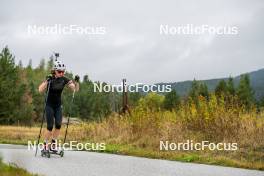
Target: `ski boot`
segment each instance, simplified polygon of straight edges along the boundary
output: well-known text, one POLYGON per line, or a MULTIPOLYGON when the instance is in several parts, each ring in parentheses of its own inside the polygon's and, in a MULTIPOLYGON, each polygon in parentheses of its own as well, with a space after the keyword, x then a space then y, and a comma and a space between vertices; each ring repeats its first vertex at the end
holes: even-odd
POLYGON ((45 141, 44 143, 44 146, 42 150, 41 151, 41 156, 44 157, 50 158, 50 154, 48 145, 45 141))
POLYGON ((52 139, 52 141, 49 149, 50 151, 50 152, 54 153, 58 153, 57 147, 57 143, 56 140, 52 139))

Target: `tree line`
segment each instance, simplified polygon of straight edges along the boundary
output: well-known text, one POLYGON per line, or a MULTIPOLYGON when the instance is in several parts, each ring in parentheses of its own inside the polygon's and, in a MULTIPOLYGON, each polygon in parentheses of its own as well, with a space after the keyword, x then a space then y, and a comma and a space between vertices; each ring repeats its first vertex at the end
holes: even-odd
MULTIPOLYGON (((38 87, 41 82, 45 80, 46 75, 48 75, 52 69, 54 60, 53 56, 47 59, 42 59, 36 68, 32 68, 32 60, 30 60, 27 66, 24 66, 20 60, 18 64, 15 64, 15 57, 10 51, 8 47, 5 47, 0 54, 0 97, 0 124, 20 124, 31 125, 41 120, 44 107, 44 95, 38 92, 38 87)), ((179 97, 175 89, 164 95, 153 93, 149 93, 145 95, 141 93, 128 93, 129 104, 131 108, 139 106, 150 109, 169 110, 176 110, 181 108, 181 104, 193 103, 198 107, 201 97, 202 97, 208 101, 213 95, 217 97, 219 101, 224 98, 226 103, 235 101, 246 109, 258 108, 264 105, 264 99, 258 103, 254 98, 254 92, 250 86, 250 79, 248 75, 242 75, 238 87, 234 86, 233 78, 230 77, 227 81, 223 80, 220 81, 213 92, 209 92, 206 84, 200 81, 194 80, 187 96, 179 97)), ((78 117, 84 120, 100 120, 113 112, 120 112, 122 101, 122 94, 115 92, 94 92, 93 81, 89 79, 88 75, 85 75, 80 83, 80 91, 75 94, 74 104, 71 104, 72 92, 66 89, 63 93, 63 110, 64 116, 69 116, 78 117)), ((73 79, 73 73, 66 73, 66 77, 73 79)))

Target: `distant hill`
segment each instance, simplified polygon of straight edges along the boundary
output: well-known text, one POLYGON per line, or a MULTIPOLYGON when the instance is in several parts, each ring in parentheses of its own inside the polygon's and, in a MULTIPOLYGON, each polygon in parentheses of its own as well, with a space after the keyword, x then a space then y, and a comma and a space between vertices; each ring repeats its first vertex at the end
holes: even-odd
MULTIPOLYGON (((261 69, 259 70, 247 73, 250 77, 251 85, 253 89, 255 92, 255 98, 259 100, 260 98, 264 96, 264 69, 261 69)), ((171 85, 173 89, 175 89, 179 95, 183 96, 187 94, 189 91, 191 87, 192 81, 182 81, 184 82, 165 83, 157 83, 160 85, 171 85)), ((208 86, 209 91, 213 91, 217 85, 220 80, 226 80, 229 78, 227 77, 225 78, 216 79, 204 80, 198 80, 196 81, 203 82, 208 86)), ((234 83, 237 88, 240 78, 241 75, 234 77, 234 83)))

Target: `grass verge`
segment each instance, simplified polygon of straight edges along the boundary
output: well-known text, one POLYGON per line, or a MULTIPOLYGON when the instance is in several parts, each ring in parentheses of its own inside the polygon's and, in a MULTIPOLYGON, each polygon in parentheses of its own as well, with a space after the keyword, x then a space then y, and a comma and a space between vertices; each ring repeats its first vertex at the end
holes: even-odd
MULTIPOLYGON (((104 140, 100 140, 88 139, 84 130, 83 132, 84 127, 76 127, 71 126, 69 129, 69 140, 78 140, 78 142, 106 142, 106 150, 102 151, 96 151, 100 152, 116 154, 143 157, 157 159, 162 159, 174 161, 191 162, 206 164, 235 167, 260 170, 264 170, 264 152, 260 150, 261 151, 252 150, 247 149, 245 150, 241 149, 235 152, 231 152, 199 151, 160 151, 152 147, 145 146, 139 146, 135 144, 128 143, 126 144, 122 144, 117 141, 108 138, 104 140)), ((0 126, 0 143, 11 144, 18 144, 27 145, 28 140, 34 141, 38 135, 39 128, 35 127, 30 128, 28 127, 1 126, 0 126)), ((62 129, 62 135, 64 132, 62 129)))
POLYGON ((23 169, 19 168, 18 167, 14 165, 8 164, 3 163, 1 159, 0 160, 0 175, 3 176, 37 176, 37 174, 32 174, 23 169))

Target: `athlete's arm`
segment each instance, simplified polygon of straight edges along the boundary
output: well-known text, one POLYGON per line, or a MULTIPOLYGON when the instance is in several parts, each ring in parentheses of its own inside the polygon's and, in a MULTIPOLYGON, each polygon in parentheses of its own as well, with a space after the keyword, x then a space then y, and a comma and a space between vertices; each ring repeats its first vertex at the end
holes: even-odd
POLYGON ((39 87, 39 92, 42 93, 44 92, 47 87, 48 81, 49 80, 51 80, 53 76, 54 75, 50 74, 46 76, 46 80, 41 83, 39 87))
POLYGON ((40 84, 38 89, 40 93, 43 93, 47 87, 48 81, 46 80, 44 81, 40 84))
POLYGON ((79 83, 75 81, 71 81, 73 80, 69 81, 68 86, 72 91, 77 91, 75 92, 79 91, 79 83))

